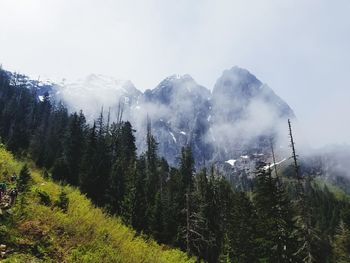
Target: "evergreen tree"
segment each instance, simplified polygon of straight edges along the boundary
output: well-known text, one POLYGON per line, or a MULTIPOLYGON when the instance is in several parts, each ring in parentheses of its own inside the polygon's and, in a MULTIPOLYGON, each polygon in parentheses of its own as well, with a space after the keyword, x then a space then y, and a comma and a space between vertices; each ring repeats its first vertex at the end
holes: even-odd
POLYGON ((29 189, 30 179, 31 181, 31 176, 30 171, 26 163, 22 168, 19 174, 19 176, 17 182, 17 187, 20 192, 25 192, 29 189))
POLYGON ((164 235, 165 223, 165 213, 166 209, 165 208, 167 200, 164 188, 165 188, 166 182, 169 175, 169 166, 166 160, 163 157, 159 162, 158 167, 159 183, 159 187, 155 197, 155 203, 153 207, 153 210, 151 214, 152 218, 149 218, 149 225, 150 231, 155 238, 163 242, 167 241, 165 233, 164 235))
MULTIPOLYGON (((160 181, 159 166, 159 159, 157 153, 158 145, 154 137, 151 132, 151 124, 148 119, 147 128, 147 150, 145 154, 146 168, 145 194, 146 198, 146 218, 148 219, 147 232, 151 234, 154 227, 155 221, 151 221, 157 217, 153 214, 156 212, 155 206, 156 200, 156 196, 160 188, 160 184, 161 180, 160 181)), ((159 195, 158 199, 162 198, 159 195)))
POLYGON ((184 194, 182 183, 182 178, 177 169, 172 168, 169 173, 169 179, 164 189, 163 198, 164 204, 164 237, 167 241, 168 239, 168 244, 179 247, 185 250, 184 231, 184 212, 185 207, 184 194))
POLYGON ((231 250, 230 256, 231 262, 253 263, 259 261, 259 248, 257 243, 258 239, 257 230, 257 225, 258 221, 255 208, 245 192, 241 192, 234 194, 234 198, 232 201, 232 206, 230 211, 228 215, 231 219, 229 222, 227 231, 228 235, 228 239, 230 243, 231 250))
POLYGON ((149 208, 147 212, 148 216, 151 216, 155 199, 156 194, 159 187, 160 180, 159 179, 159 175, 157 170, 158 162, 158 157, 157 153, 158 145, 154 137, 151 132, 151 125, 149 121, 147 128, 147 150, 145 154, 146 158, 146 171, 147 175, 146 184, 146 196, 147 204, 148 208, 149 208))
POLYGON ((349 262, 350 262, 350 231, 348 227, 343 223, 345 222, 341 222, 338 228, 334 239, 333 245, 333 249, 334 259, 333 257, 334 262, 344 263, 349 262))
POLYGON ((79 171, 82 160, 85 144, 85 140, 86 122, 85 117, 81 111, 79 114, 75 113, 71 115, 65 136, 63 142, 63 149, 61 158, 66 166, 66 174, 59 176, 66 180, 69 184, 78 186, 79 182, 79 171))
MULTIPOLYGON (((145 156, 142 154, 136 164, 136 171, 134 179, 134 186, 131 193, 133 196, 132 202, 133 206, 130 215, 129 221, 133 227, 139 232, 146 230, 148 225, 148 219, 146 216, 146 212, 147 208, 145 191, 146 173, 146 163, 145 156)), ((128 197, 129 200, 132 199, 128 197)))
POLYGON ((192 150, 190 146, 189 146, 182 148, 181 154, 180 165, 179 171, 182 176, 182 181, 184 189, 188 189, 190 192, 193 188, 193 176, 195 172, 194 163, 194 159, 192 154, 192 150))
POLYGON ((260 253, 261 257, 271 262, 295 262, 296 260, 295 256, 297 240, 294 234, 296 228, 294 220, 293 222, 294 214, 292 208, 291 203, 283 186, 276 177, 272 177, 270 169, 260 168, 257 174, 257 182, 254 193, 254 202, 257 210, 259 238, 258 236, 260 253))
POLYGON ((107 192, 107 201, 110 212, 124 216, 127 222, 131 223, 132 219, 132 211, 134 206, 135 196, 136 172, 135 170, 136 154, 135 138, 133 134, 133 130, 131 124, 128 122, 124 122, 120 127, 119 134, 115 142, 116 155, 116 159, 113 165, 112 170, 109 176, 109 182, 107 192))
POLYGON ((56 206, 60 208, 63 212, 67 212, 69 204, 69 199, 66 192, 62 190, 59 196, 59 198, 56 203, 56 206))
POLYGON ((189 215, 186 232, 189 244, 188 245, 191 253, 197 255, 204 260, 209 261, 209 256, 210 250, 213 245, 214 239, 210 230, 209 221, 210 211, 210 207, 212 200, 209 199, 213 197, 212 195, 207 176, 206 169, 205 169, 196 176, 195 185, 195 189, 192 195, 188 194, 187 192, 186 197, 191 199, 192 203, 188 203, 188 207, 185 208, 191 211, 186 211, 189 215))
POLYGON ((68 122, 68 112, 66 108, 61 104, 54 107, 50 117, 46 137, 44 142, 44 151, 43 166, 49 169, 53 165, 56 159, 62 155, 63 147, 63 139, 66 133, 68 122))
POLYGON ((56 160, 52 169, 52 179, 56 180, 57 181, 67 182, 67 178, 68 178, 70 173, 67 161, 64 157, 62 157, 56 160))
POLYGON ((97 141, 96 126, 95 123, 91 129, 90 127, 87 144, 87 148, 84 155, 81 168, 79 177, 80 181, 80 187, 82 192, 86 193, 88 197, 95 201, 97 198, 98 192, 97 194, 96 184, 98 171, 96 166, 98 161, 96 156, 97 150, 97 141))

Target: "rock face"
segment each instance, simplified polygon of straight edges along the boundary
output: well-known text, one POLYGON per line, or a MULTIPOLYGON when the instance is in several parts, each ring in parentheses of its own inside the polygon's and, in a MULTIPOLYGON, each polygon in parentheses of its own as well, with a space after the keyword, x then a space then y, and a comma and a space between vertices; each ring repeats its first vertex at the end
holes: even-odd
POLYGON ((269 151, 269 137, 277 136, 281 125, 285 126, 287 118, 293 118, 294 114, 290 107, 267 86, 246 70, 238 67, 234 67, 224 71, 222 75, 217 81, 212 91, 196 83, 190 75, 173 75, 160 82, 158 86, 151 90, 147 90, 143 93, 135 88, 131 81, 122 81, 100 75, 91 75, 84 79, 74 83, 65 83, 53 86, 51 93, 55 99, 63 101, 72 111, 83 110, 89 119, 97 118, 103 106, 106 112, 110 108, 112 119, 116 117, 118 110, 123 108, 123 120, 129 120, 137 131, 136 138, 139 153, 145 150, 146 122, 148 117, 152 123, 152 131, 159 143, 159 155, 164 157, 173 165, 177 164, 182 146, 191 145, 197 165, 201 167, 204 163, 217 162, 223 163, 228 160, 237 159, 240 155, 253 154, 262 154, 269 151))
POLYGON ((266 85, 262 83, 253 75, 246 70, 236 67, 234 67, 229 70, 225 70, 214 86, 211 98, 210 128, 208 141, 211 139, 216 148, 214 152, 213 160, 218 161, 230 159, 234 159, 242 154, 264 153, 267 148, 269 152, 269 138, 274 137, 279 140, 280 129, 284 129, 287 118, 294 118, 294 114, 290 107, 281 99, 266 85))
POLYGON ((179 76, 173 75, 162 81, 155 89, 145 91, 142 103, 146 109, 148 106, 155 107, 158 113, 151 112, 150 117, 152 121, 153 131, 159 143, 159 154, 166 157, 169 162, 174 164, 177 160, 182 146, 191 145, 195 154, 197 162, 203 162, 211 156, 207 156, 209 144, 208 146, 205 140, 205 136, 209 128, 209 124, 207 119, 210 109, 210 98, 211 94, 209 90, 204 87, 197 84, 189 75, 179 76))

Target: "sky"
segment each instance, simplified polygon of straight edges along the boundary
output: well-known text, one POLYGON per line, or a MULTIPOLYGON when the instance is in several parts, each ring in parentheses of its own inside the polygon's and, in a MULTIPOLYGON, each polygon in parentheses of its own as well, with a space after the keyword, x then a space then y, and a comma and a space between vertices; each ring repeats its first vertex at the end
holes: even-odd
POLYGON ((105 74, 121 79, 130 79, 140 91, 154 87, 165 77, 174 74, 190 74, 198 83, 211 89, 224 69, 237 65, 247 69, 269 86, 293 108, 301 128, 311 145, 320 146, 328 144, 350 144, 350 90, 348 77, 350 72, 350 0, 321 0, 143 0, 0 0, 0 62, 5 69, 20 72, 35 78, 49 78, 58 82, 61 78, 74 79, 93 73, 105 74))

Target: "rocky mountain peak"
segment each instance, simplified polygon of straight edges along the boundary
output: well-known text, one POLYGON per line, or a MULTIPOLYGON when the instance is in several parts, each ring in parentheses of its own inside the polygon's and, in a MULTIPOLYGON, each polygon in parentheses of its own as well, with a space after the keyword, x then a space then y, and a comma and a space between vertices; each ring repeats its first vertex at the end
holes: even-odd
POLYGON ((224 71, 221 76, 217 81, 213 89, 213 96, 219 95, 233 97, 248 98, 256 95, 263 84, 253 75, 247 70, 235 66, 230 69, 224 71))

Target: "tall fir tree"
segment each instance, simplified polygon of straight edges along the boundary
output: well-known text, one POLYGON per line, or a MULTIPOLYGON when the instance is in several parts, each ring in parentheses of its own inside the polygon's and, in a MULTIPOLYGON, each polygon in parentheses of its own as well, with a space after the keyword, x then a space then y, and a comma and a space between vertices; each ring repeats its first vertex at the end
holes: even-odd
POLYGON ((296 216, 292 208, 292 204, 279 178, 273 177, 270 168, 263 167, 259 169, 257 176, 257 182, 254 193, 254 202, 257 210, 258 222, 258 243, 260 250, 260 256, 264 259, 270 262, 295 262, 298 260, 295 256, 297 249, 297 239, 294 234, 296 230, 296 226, 293 218, 296 216))

